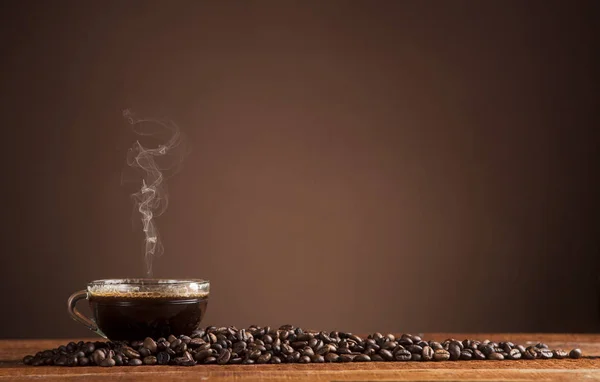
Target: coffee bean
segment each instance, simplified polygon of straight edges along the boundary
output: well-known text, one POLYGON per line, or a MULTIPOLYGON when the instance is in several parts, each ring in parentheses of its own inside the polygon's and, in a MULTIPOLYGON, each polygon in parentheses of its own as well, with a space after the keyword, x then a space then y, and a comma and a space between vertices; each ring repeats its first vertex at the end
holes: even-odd
POLYGON ((177 357, 174 359, 174 363, 179 366, 193 366, 197 363, 196 362, 193 358, 189 352, 184 352, 182 356, 181 357, 177 357))
POLYGON ((287 357, 288 362, 293 363, 298 362, 301 356, 300 352, 296 351, 294 351, 287 357))
POLYGON ((116 354, 113 359, 115 360, 116 367, 117 366, 122 366, 124 362, 123 360, 123 356, 120 354, 116 354))
POLYGON ((308 342, 306 341, 295 341, 291 343, 291 346, 296 349, 303 348, 308 345, 308 342))
POLYGON ((524 358, 532 360, 538 358, 538 353, 537 348, 530 346, 529 347, 528 346, 523 354, 523 356, 524 358))
MULTIPOLYGON (((217 362, 217 358, 213 356, 212 356, 205 358, 203 361, 204 364, 213 364, 217 362)), ((255 363, 254 362, 253 360, 249 360, 247 361, 253 361, 250 363, 255 363)), ((247 362, 249 363, 251 362, 247 362)))
POLYGON ((251 350, 248 354, 248 358, 256 360, 261 355, 261 351, 259 350, 251 350))
POLYGON ((550 359, 553 357, 553 353, 552 350, 551 350, 546 347, 542 348, 539 348, 538 354, 539 354, 541 359, 550 359))
POLYGON ((490 355, 490 354, 495 352, 494 347, 494 346, 490 344, 486 344, 488 345, 484 345, 480 350, 487 356, 490 355))
POLYGON ((155 341, 152 338, 148 337, 143 341, 143 346, 148 349, 149 349, 151 353, 156 353, 157 351, 157 345, 155 341))
POLYGON ((317 351, 320 349, 325 345, 323 341, 315 338, 309 341, 309 346, 314 349, 313 350, 317 351))
MULTIPOLYGON (((67 360, 67 356, 63 354, 59 355, 54 361, 54 365, 58 366, 62 366, 66 365, 67 360)), ((41 362, 44 363, 45 363, 45 359, 44 358, 40 358, 41 362)))
POLYGON ((139 366, 143 364, 142 360, 138 358, 133 358, 129 360, 127 364, 130 366, 139 366))
POLYGON ((422 359, 422 355, 418 353, 412 353, 411 358, 412 361, 421 361, 422 359))
POLYGON ((539 342, 541 343, 536 344, 535 347, 539 349, 549 348, 548 347, 546 344, 539 342))
POLYGON ((177 354, 182 354, 186 352, 188 350, 187 345, 187 344, 182 341, 179 346, 178 346, 173 350, 175 350, 177 354))
POLYGON ((386 349, 382 349, 379 351, 379 355, 386 361, 392 361, 394 360, 394 356, 392 352, 386 349))
POLYGON ((488 353, 487 358, 489 360, 504 360, 504 356, 502 354, 495 352, 493 352, 489 354, 488 353))
POLYGON ((329 344, 325 344, 323 347, 319 348, 316 352, 316 354, 320 355, 324 355, 332 351, 335 351, 335 347, 334 346, 329 344))
POLYGON ((350 348, 355 352, 363 352, 365 349, 365 347, 361 345, 356 344, 354 345, 350 345, 350 348))
MULTIPOLYGON (((106 358, 106 354, 104 350, 105 349, 97 349, 92 353, 91 358, 96 365, 100 365, 101 362, 106 358)), ((60 364, 55 363, 57 362, 54 363, 58 365, 60 364)), ((66 362, 66 357, 65 360, 66 362)))
POLYGON ((133 348, 136 349, 142 346, 143 342, 144 341, 135 340, 133 341, 131 341, 129 345, 133 348))
POLYGON ((257 358, 256 363, 261 364, 267 363, 271 360, 272 354, 270 353, 265 353, 263 354, 257 358))
POLYGON ((577 348, 578 349, 572 349, 569 353, 569 357, 573 359, 577 359, 581 358, 582 354, 582 352, 581 350, 577 348))
POLYGON ((424 346, 421 354, 422 356, 422 360, 425 361, 430 361, 433 359, 434 355, 434 351, 432 347, 428 346, 424 346))
POLYGON ((324 358, 326 362, 338 362, 340 356, 337 354, 332 352, 325 354, 324 358))
POLYGON ((301 356, 299 360, 298 359, 298 363, 310 363, 311 361, 310 357, 308 356, 301 356))
POLYGON ((187 344, 188 346, 189 347, 193 349, 197 348, 205 343, 205 342, 203 339, 199 338, 191 338, 187 344))
POLYGON ((31 363, 32 366, 40 366, 44 364, 44 360, 41 358, 37 358, 35 356, 31 363))
POLYGON ((287 355, 291 354, 294 352, 294 348, 290 345, 286 343, 285 343, 281 345, 281 352, 282 354, 287 355))
POLYGON ((139 352, 140 356, 144 358, 151 355, 152 353, 149 349, 145 347, 141 347, 139 350, 139 352))
POLYGON ((24 357, 22 361, 25 365, 31 365, 32 361, 33 361, 34 357, 30 355, 28 355, 24 357))
MULTIPOLYGON (((158 355, 156 356, 157 360, 157 364, 162 365, 168 365, 170 361, 171 357, 168 352, 162 351, 156 354, 158 355)), ((209 355, 206 355, 203 359, 207 357, 209 355)), ((195 356, 194 358, 197 360, 198 360, 195 356)))
POLYGON ((398 349, 394 354, 394 356, 395 360, 400 361, 406 361, 410 360, 412 355, 411 354, 408 350, 404 349, 398 349))
POLYGON ((131 358, 140 358, 140 353, 131 348, 127 346, 126 346, 122 348, 121 349, 122 352, 126 357, 131 358))
POLYGON ((49 358, 42 358, 43 362, 44 360, 44 365, 54 365, 54 361, 59 357, 56 355, 53 356, 49 358))
POLYGON ((452 361, 455 361, 459 359, 461 354, 461 348, 454 342, 453 342, 449 344, 448 349, 448 350, 450 357, 449 359, 452 361))
MULTIPOLYGON (((238 341, 234 343, 232 347, 234 352, 238 353, 238 354, 246 350, 247 345, 246 342, 242 341, 238 341)), ((290 345, 285 345, 288 346, 290 345)))
POLYGON ((303 348, 301 352, 303 355, 307 355, 307 356, 311 357, 315 355, 314 350, 310 347, 307 346, 303 348))
POLYGON ((421 354, 422 353, 422 349, 424 349, 420 346, 415 344, 411 345, 410 344, 407 348, 406 346, 406 350, 411 351, 409 352, 414 353, 421 354))
POLYGON ((509 351, 507 358, 512 360, 516 360, 521 358, 522 356, 522 354, 519 349, 515 348, 509 351))
POLYGON ((49 358, 53 356, 55 354, 50 350, 46 350, 42 352, 41 355, 42 358, 49 358))
POLYGON ((371 361, 371 358, 367 355, 363 354, 359 354, 354 357, 353 362, 367 362, 371 361))
MULTIPOLYGON (((208 333, 207 336, 207 342, 211 343, 212 344, 216 343, 218 341, 217 336, 213 333, 208 333)), ((248 339, 251 337, 247 334, 246 338, 248 339)), ((171 343, 174 341, 170 341, 171 343)))
POLYGON ((210 356, 213 356, 213 350, 211 349, 203 349, 205 350, 197 351, 194 355, 194 359, 198 361, 202 361, 206 358, 210 356))
POLYGON ((337 349, 337 353, 341 355, 342 354, 350 354, 352 352, 349 348, 345 347, 340 347, 337 349))
POLYGON ((302 342, 307 342, 314 338, 314 336, 308 333, 302 333, 297 336, 296 340, 302 342))
POLYGON ((352 362, 355 356, 351 354, 343 354, 338 357, 339 362, 352 362))
POLYGON ((568 353, 565 351, 561 349, 557 349, 553 350, 553 358, 559 359, 563 359, 567 357, 568 357, 568 353))
POLYGON ((99 366, 104 367, 112 367, 116 365, 116 363, 114 359, 110 358, 104 358, 99 364, 99 366))
POLYGON ((90 364, 90 360, 89 358, 84 356, 85 357, 79 357, 77 358, 79 367, 80 366, 88 366, 90 364))
POLYGON ((459 359, 462 360, 471 360, 473 357, 473 352, 471 351, 469 351, 470 349, 469 350, 462 350, 460 353, 459 359))
POLYGON ((147 356, 143 358, 143 363, 146 365, 155 365, 157 362, 157 358, 154 356, 147 356))
POLYGON ((78 358, 72 355, 67 357, 67 362, 66 360, 65 366, 69 366, 72 367, 77 365, 78 363, 78 358))
POLYGON ((450 353, 446 350, 442 349, 438 349, 434 351, 434 355, 433 357, 434 361, 446 361, 450 359, 450 353))

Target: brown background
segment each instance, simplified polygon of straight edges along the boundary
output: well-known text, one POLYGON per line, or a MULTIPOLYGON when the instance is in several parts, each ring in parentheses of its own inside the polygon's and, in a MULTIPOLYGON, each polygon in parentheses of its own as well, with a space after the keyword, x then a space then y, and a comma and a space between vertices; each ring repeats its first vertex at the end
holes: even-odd
POLYGON ((132 229, 130 194, 136 186, 119 184, 127 150, 136 138, 120 114, 127 107, 144 116, 170 116, 187 133, 192 151, 181 172, 169 180, 171 206, 158 221, 166 251, 154 266, 158 277, 200 277, 212 280, 212 293, 205 324, 235 325, 292 323, 317 329, 367 331, 596 331, 600 328, 599 305, 598 141, 592 135, 598 127, 597 34, 598 10, 595 1, 361 1, 163 1, 15 1, 2 3, 2 240, 0 337, 57 337, 89 334, 66 315, 66 298, 88 281, 101 278, 143 276, 140 228, 132 229))

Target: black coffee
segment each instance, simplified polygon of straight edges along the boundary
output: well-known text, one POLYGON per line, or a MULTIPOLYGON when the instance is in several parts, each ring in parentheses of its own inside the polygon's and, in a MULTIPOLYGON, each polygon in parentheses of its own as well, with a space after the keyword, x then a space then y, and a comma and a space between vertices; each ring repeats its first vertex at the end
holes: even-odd
POLYGON ((162 296, 108 295, 100 296, 90 296, 89 300, 92 311, 98 326, 107 337, 112 340, 131 340, 149 337, 155 338, 166 337, 171 334, 178 335, 189 335, 198 328, 205 312, 207 304, 207 297, 192 297, 162 296))

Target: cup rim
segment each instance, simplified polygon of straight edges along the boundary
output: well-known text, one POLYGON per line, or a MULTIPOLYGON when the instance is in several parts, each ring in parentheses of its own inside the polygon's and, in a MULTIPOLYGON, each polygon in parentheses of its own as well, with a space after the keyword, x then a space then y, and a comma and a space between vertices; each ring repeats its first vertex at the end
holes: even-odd
POLYGON ((199 284, 202 286, 206 285, 210 285, 210 281, 202 279, 174 279, 152 278, 123 278, 119 279, 102 279, 94 280, 88 283, 88 286, 118 285, 145 286, 176 285, 199 284))
POLYGON ((209 281, 201 279, 165 279, 143 278, 126 278, 122 279, 111 279, 95 280, 87 284, 88 297, 97 297, 108 296, 112 298, 124 296, 142 298, 157 296, 198 297, 207 297, 210 292, 210 285, 209 281))

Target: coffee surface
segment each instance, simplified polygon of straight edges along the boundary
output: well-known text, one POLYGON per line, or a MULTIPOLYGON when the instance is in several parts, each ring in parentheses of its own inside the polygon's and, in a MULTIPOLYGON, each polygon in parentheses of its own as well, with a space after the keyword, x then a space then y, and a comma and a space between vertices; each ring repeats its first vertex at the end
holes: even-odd
POLYGON ((188 335, 198 328, 205 312, 208 300, 207 295, 185 296, 178 296, 155 292, 138 293, 109 293, 98 295, 90 295, 89 302, 98 326, 107 337, 112 340, 128 340, 148 337, 157 338, 166 336, 170 334, 181 335, 188 335))

